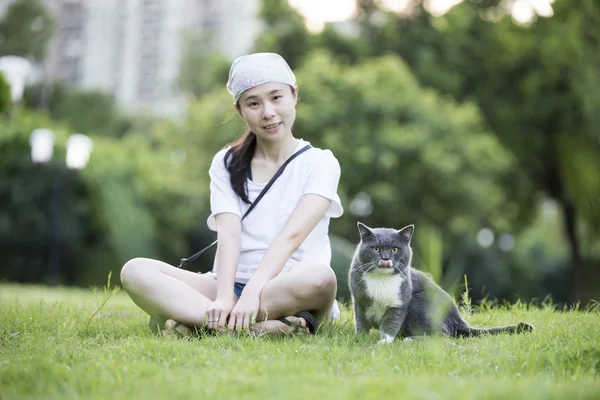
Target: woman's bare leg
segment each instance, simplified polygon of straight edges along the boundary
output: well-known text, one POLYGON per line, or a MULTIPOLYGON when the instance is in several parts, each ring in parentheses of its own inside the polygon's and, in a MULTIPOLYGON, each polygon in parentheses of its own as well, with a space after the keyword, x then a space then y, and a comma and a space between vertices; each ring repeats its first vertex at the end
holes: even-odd
POLYGON ((337 282, 335 274, 329 266, 320 263, 307 261, 296 264, 290 271, 279 275, 266 284, 261 294, 259 312, 257 316, 257 322, 252 329, 256 331, 265 330, 271 333, 278 331, 303 330, 307 327, 305 319, 292 317, 300 311, 310 311, 321 323, 330 316, 333 302, 335 298, 337 287, 337 282), (277 319, 285 316, 294 326, 290 327, 277 319))
MULTIPOLYGON (((276 334, 294 332, 306 332, 307 325, 305 319, 293 316, 301 311, 309 311, 321 322, 330 316, 332 304, 336 294, 337 282, 334 272, 329 266, 314 262, 303 262, 297 264, 289 271, 278 276, 265 285, 260 298, 260 308, 257 318, 257 322, 253 324, 252 331, 256 334, 276 334), (282 316, 290 322, 291 326, 279 321, 282 316)), ((176 328, 180 334, 192 334, 194 330, 180 326, 176 328)), ((167 327, 175 327, 174 321, 168 321, 167 327)))
POLYGON ((121 271, 121 284, 136 305, 152 316, 159 316, 172 319, 190 326, 200 326, 205 324, 205 312, 216 297, 217 288, 216 280, 209 276, 195 273, 177 268, 157 260, 142 258, 137 258, 131 260, 124 265, 121 271))
MULTIPOLYGON (((136 258, 125 264, 121 272, 121 283, 134 302, 150 315, 168 318, 188 326, 203 326, 206 310, 216 297, 217 291, 216 280, 211 277, 179 269, 160 261, 142 258, 136 258)), ((330 315, 332 304, 336 294, 337 284, 335 275, 329 266, 313 262, 303 262, 295 265, 291 270, 276 277, 266 285, 261 294, 260 303, 260 310, 253 328, 254 332, 267 333, 275 333, 306 329, 306 320, 292 316, 301 311, 309 311, 321 322, 330 315), (291 327, 276 319, 286 317, 293 325, 291 327)), ((179 333, 192 332, 181 327, 179 333)), ((172 327, 174 322, 170 321, 167 327, 172 327)))

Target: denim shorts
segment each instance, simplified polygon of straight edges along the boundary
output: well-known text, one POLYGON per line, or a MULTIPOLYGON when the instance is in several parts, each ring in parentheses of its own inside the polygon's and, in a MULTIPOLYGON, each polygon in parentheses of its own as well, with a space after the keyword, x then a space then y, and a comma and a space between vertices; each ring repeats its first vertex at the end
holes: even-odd
MULTIPOLYGON (((246 285, 245 283, 234 282, 234 293, 237 299, 239 299, 242 293, 242 292, 246 285)), ((209 272, 209 274, 211 274, 213 279, 216 280, 217 278, 215 273, 209 272)))
POLYGON ((234 293, 238 299, 239 299, 246 284, 237 282, 235 282, 234 285, 234 293))

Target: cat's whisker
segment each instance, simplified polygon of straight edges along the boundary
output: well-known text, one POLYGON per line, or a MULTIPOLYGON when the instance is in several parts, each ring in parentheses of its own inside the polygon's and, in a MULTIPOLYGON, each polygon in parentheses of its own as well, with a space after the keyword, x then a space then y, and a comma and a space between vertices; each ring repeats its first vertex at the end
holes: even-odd
POLYGON ((362 264, 356 266, 355 268, 359 270, 362 270, 366 272, 369 272, 375 269, 376 267, 376 262, 374 261, 369 261, 369 262, 362 264))
POLYGON ((392 266, 396 271, 404 277, 408 277, 409 273, 409 271, 408 266, 400 265, 401 264, 397 264, 392 266))

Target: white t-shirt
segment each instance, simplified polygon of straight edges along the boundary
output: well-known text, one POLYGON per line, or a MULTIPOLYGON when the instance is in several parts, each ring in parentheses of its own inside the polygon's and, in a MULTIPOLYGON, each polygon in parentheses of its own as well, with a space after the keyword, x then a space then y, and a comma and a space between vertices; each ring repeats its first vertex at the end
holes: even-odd
MULTIPOLYGON (((331 151, 317 148, 311 148, 297 157, 289 163, 283 173, 275 182, 256 206, 242 222, 240 255, 235 281, 241 283, 247 283, 254 273, 271 243, 284 227, 300 198, 305 194, 317 194, 332 201, 326 213, 284 266, 282 272, 288 271, 294 263, 299 261, 314 260, 330 265, 331 259, 331 247, 328 235, 330 218, 340 217, 344 211, 337 192, 340 175, 340 165, 331 151)), ((207 220, 208 228, 216 232, 215 215, 221 213, 232 213, 242 217, 250 205, 242 201, 231 188, 229 173, 224 164, 224 158, 228 149, 223 149, 214 156, 209 172, 210 178, 210 196, 211 214, 207 220)), ((259 183, 248 180, 248 197, 252 203, 268 182, 259 183)), ((309 143, 298 138, 297 151, 309 143)))

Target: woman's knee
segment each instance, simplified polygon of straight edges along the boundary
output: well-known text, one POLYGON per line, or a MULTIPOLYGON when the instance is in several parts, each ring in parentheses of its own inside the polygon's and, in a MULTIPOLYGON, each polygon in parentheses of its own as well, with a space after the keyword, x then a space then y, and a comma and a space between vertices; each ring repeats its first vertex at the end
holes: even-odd
POLYGON ((307 274, 309 282, 306 294, 310 296, 316 296, 320 298, 327 298, 335 295, 337 288, 337 280, 334 271, 327 265, 318 263, 307 267, 308 269, 307 274))
POLYGON ((144 286, 145 281, 155 268, 152 265, 151 260, 143 258, 133 258, 123 265, 120 275, 121 284, 126 291, 134 291, 144 286))

